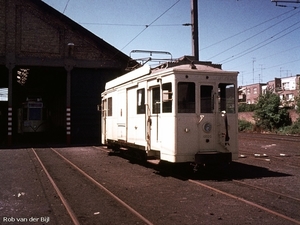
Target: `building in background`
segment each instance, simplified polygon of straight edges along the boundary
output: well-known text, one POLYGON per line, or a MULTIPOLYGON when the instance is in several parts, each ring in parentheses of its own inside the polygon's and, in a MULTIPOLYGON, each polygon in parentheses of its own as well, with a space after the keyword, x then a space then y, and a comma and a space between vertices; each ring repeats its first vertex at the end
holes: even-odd
MULTIPOLYGON (((125 73, 127 67, 132 63, 136 65, 129 57, 69 18, 40 0, 0 0, 0 88, 6 101, 0 101, 0 146, 23 143, 30 139, 30 143, 41 140, 40 136, 36 136, 39 131, 32 121, 43 114, 27 115, 22 108, 29 99, 41 99, 40 106, 45 108, 43 115, 47 124, 47 130, 42 137, 47 142, 74 144, 100 144, 100 112, 97 111, 97 107, 100 103, 100 95, 104 90, 105 83, 125 73), (28 128, 24 133, 19 128, 24 126, 28 128)), ((37 109, 32 107, 31 113, 38 113, 37 109)), ((30 107, 36 106, 30 102, 30 107)))
POLYGON ((257 103, 259 95, 264 92, 263 91, 263 90, 266 85, 265 83, 258 83, 254 84, 242 86, 239 89, 239 101, 240 103, 255 104, 257 103))
POLYGON ((238 90, 239 98, 239 102, 242 103, 252 104, 256 104, 258 99, 259 95, 263 94, 266 89, 268 89, 279 95, 283 106, 288 106, 293 107, 295 103, 295 97, 299 95, 300 74, 293 76, 280 78, 276 78, 273 80, 269 81, 266 83, 259 83, 240 86, 238 90))

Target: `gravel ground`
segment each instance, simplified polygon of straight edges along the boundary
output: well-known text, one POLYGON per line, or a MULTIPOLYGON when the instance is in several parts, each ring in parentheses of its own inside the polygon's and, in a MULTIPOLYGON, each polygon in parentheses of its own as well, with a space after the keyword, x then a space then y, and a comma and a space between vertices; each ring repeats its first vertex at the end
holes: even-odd
POLYGON ((1 167, 0 178, 1 182, 0 217, 0 224, 58 224, 65 225, 72 224, 68 216, 66 216, 66 212, 51 185, 38 165, 31 150, 21 149, 14 149, 10 150, 0 150, 0 163, 1 167))
MULTIPOLYGON (((56 149, 62 154, 73 162, 104 186, 140 213, 154 224, 294 224, 281 218, 232 198, 192 183, 188 179, 162 172, 155 167, 137 164, 119 156, 110 155, 99 147, 73 147, 56 149)), ((36 159, 31 149, 15 149, 11 150, 0 150, 0 161, 1 169, 0 173, 1 187, 0 210, 0 224, 72 224, 64 208, 36 159)), ((235 193, 234 189, 239 186, 232 187, 228 180, 235 179, 254 185, 274 190, 284 194, 299 198, 300 175, 299 158, 290 148, 288 153, 296 157, 282 158, 256 158, 253 154, 257 152, 275 155, 283 150, 283 145, 273 140, 262 141, 258 140, 245 140, 241 135, 240 152, 247 156, 233 163, 231 174, 212 174, 208 173, 190 177, 196 180, 229 189, 235 193)), ((53 157, 53 152, 49 149, 37 150, 62 189, 66 188, 71 192, 76 183, 83 182, 74 169, 66 168, 58 157, 53 157)), ((111 203, 104 201, 101 207, 94 203, 96 194, 93 189, 83 193, 77 197, 65 192, 71 203, 75 205, 86 200, 91 206, 90 212, 99 212, 99 222, 101 217, 107 217, 107 222, 114 218, 115 224, 125 224, 123 216, 109 209, 111 203)), ((264 201, 264 197, 269 201, 266 195, 262 194, 260 198, 264 201)), ((113 208, 113 210, 125 210, 113 208)), ((84 186, 89 184, 80 183, 84 186)))

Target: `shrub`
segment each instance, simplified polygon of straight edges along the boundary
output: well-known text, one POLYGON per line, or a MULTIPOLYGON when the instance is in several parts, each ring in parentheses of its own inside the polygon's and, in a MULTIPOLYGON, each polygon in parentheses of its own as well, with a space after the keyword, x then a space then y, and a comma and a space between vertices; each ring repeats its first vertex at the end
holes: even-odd
POLYGON ((253 104, 241 103, 238 105, 238 112, 252 112, 255 110, 255 106, 257 105, 253 104))
POLYGON ((251 122, 244 120, 238 120, 238 130, 241 131, 249 131, 253 129, 253 124, 251 122))
POLYGON ((300 118, 298 118, 298 120, 293 123, 293 124, 289 126, 283 127, 280 129, 279 130, 280 133, 285 134, 300 134, 300 118))
POLYGON ((254 113, 254 118, 256 125, 262 129, 272 131, 281 127, 291 125, 291 119, 290 119, 288 111, 284 108, 280 108, 280 98, 279 96, 268 89, 267 88, 265 94, 260 95, 254 113))

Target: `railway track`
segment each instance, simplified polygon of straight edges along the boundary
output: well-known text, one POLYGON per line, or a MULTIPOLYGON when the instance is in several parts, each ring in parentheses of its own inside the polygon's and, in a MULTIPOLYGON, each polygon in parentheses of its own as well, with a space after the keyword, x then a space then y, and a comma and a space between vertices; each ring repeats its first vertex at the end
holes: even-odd
POLYGON ((240 157, 247 157, 265 161, 270 161, 282 165, 295 168, 300 168, 300 136, 288 136, 269 134, 254 134, 240 133, 239 136, 239 151, 240 157))
POLYGON ((181 174, 170 172, 170 169, 165 170, 161 167, 157 169, 164 173, 172 173, 172 176, 177 177, 181 177, 181 179, 186 180, 192 183, 214 192, 236 200, 242 203, 257 209, 285 221, 284 223, 296 224, 300 224, 300 217, 299 213, 300 207, 300 198, 294 197, 290 195, 275 191, 270 189, 255 185, 247 183, 243 181, 229 178, 231 177, 226 178, 222 177, 225 181, 208 180, 194 179, 189 177, 195 177, 195 175, 191 175, 183 173, 179 173, 181 174))
POLYGON ((190 180, 188 181, 197 185, 213 191, 226 196, 237 200, 270 214, 294 224, 300 224, 300 217, 299 213, 300 205, 300 199, 296 198, 280 193, 253 185, 250 185, 244 182, 238 181, 236 180, 219 183, 213 182, 206 182, 188 179, 190 180), (266 201, 266 195, 268 195, 269 201, 266 201))
MULTIPOLYGON (((194 174, 178 172, 178 168, 174 169, 159 165, 145 164, 141 167, 133 166, 128 159, 109 154, 110 150, 102 147, 79 148, 76 152, 72 149, 65 150, 59 149, 31 149, 44 166, 43 171, 47 171, 61 193, 62 202, 66 202, 65 208, 70 208, 69 213, 73 224, 100 224, 119 224, 111 218, 122 218, 122 224, 164 224, 171 221, 175 224, 190 224, 204 217, 207 222, 216 216, 218 220, 232 224, 240 224, 244 217, 248 223, 275 224, 300 224, 300 197, 296 190, 290 191, 288 186, 277 189, 276 183, 296 179, 297 175, 282 174, 279 170, 274 171, 261 167, 261 160, 256 161, 248 157, 236 163, 232 174, 222 174, 219 179, 215 179, 214 175, 209 174, 199 177, 194 174), (86 165, 98 155, 99 159, 95 160, 93 166, 86 165), (140 193, 135 199, 129 196, 135 193, 140 193), (111 162, 116 162, 119 167, 111 167, 111 162), (128 174, 128 178, 120 179, 123 174, 128 174), (97 162, 100 158, 101 166, 97 166, 97 162), (147 202, 147 206, 142 206, 141 202, 147 202), (236 216, 231 220, 233 211, 236 216), (198 204, 201 210, 195 210, 198 204), (176 223, 171 219, 176 217, 176 223), (251 170, 253 174, 247 175, 251 170), (167 177, 177 178, 171 180, 167 177), (133 172, 134 168, 140 169, 133 172), (181 215, 186 215, 185 220, 181 215), (78 156, 86 157, 79 159, 78 156), (273 184, 269 185, 270 179, 273 184), (111 177, 118 177, 112 180, 111 177), (87 151, 83 155, 82 151, 87 151), (113 195, 118 192, 118 196, 113 195), (228 210, 228 214, 223 212, 228 210), (122 172, 123 168, 127 171, 122 172)), ((278 169, 284 165, 284 161, 278 160, 278 169)), ((249 148, 249 153, 253 154, 253 149, 249 148)), ((297 182, 288 181, 297 186, 297 182)))
POLYGON ((239 133, 239 139, 243 139, 260 140, 272 140, 272 141, 276 140, 290 142, 300 142, 300 136, 298 135, 286 135, 270 134, 252 133, 239 133))
MULTIPOLYGON (((214 180, 215 178, 213 174, 208 175, 209 179, 203 178, 197 178, 197 175, 181 174, 176 174, 171 175, 177 177, 181 177, 181 179, 186 180, 191 183, 206 189, 212 191, 217 194, 220 194, 254 208, 282 220, 284 222, 278 222, 278 224, 300 224, 300 217, 299 213, 300 209, 300 198, 279 192, 266 188, 244 182, 244 181, 232 179, 230 177, 222 176, 217 178, 221 180, 214 180), (210 180, 213 176, 214 178, 210 180)), ((169 173, 170 169, 166 172, 169 173)), ((216 171, 212 172, 215 173, 216 171)))
POLYGON ((146 218, 93 178, 53 148, 44 150, 39 150, 31 148, 35 156, 56 192, 70 217, 74 225, 85 224, 150 224, 154 224, 146 218), (122 222, 114 220, 117 218, 122 218, 122 222), (81 195, 81 199, 77 197, 81 195), (71 177, 74 179, 67 179, 71 177))
POLYGON ((245 138, 249 138, 253 139, 253 137, 261 139, 276 139, 289 141, 290 140, 298 140, 300 139, 300 135, 285 135, 281 134, 267 133, 250 133, 240 132, 239 135, 239 137, 245 138))
MULTIPOLYGON (((286 194, 287 190, 274 190, 274 186, 269 187, 264 183, 258 185, 252 184, 251 179, 246 181, 233 179, 231 178, 235 175, 231 174, 227 177, 223 177, 218 181, 202 178, 198 179, 188 179, 189 182, 237 200, 282 219, 291 224, 300 224, 300 197, 296 197, 292 195, 286 194)), ((262 135, 259 134, 240 134, 240 149, 239 153, 241 158, 247 158, 246 163, 254 167, 263 165, 259 162, 265 161, 269 171, 273 168, 277 171, 297 171, 300 167, 300 148, 299 144, 300 140, 299 136, 262 135), (253 164, 253 163, 255 159, 259 163, 253 164), (290 167, 290 169, 286 169, 284 168, 290 167)), ((234 171, 230 171, 229 173, 234 173, 234 171)), ((241 160, 237 160, 242 164, 241 160)), ((293 184, 297 186, 297 183, 293 184)))

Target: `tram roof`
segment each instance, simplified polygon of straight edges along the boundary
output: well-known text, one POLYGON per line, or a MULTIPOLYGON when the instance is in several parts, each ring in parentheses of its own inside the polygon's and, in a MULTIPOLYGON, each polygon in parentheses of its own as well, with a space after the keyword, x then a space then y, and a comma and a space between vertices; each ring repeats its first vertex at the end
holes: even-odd
POLYGON ((152 69, 147 63, 141 67, 123 75, 117 78, 106 83, 105 89, 107 90, 117 86, 134 80, 149 74, 164 73, 174 71, 172 72, 189 71, 201 72, 205 73, 207 72, 228 73, 239 73, 234 71, 225 71, 221 69, 221 64, 213 64, 212 62, 202 61, 193 61, 191 56, 184 56, 177 61, 164 63, 152 69))

